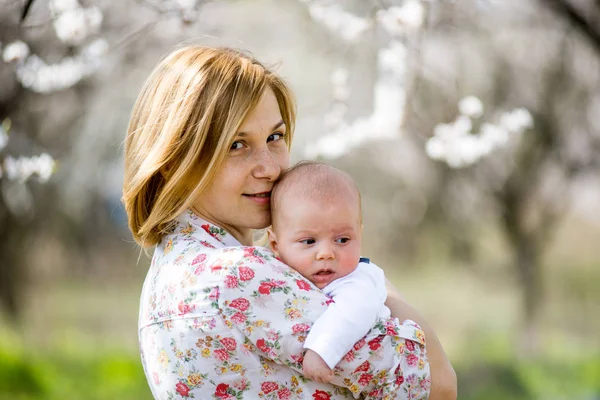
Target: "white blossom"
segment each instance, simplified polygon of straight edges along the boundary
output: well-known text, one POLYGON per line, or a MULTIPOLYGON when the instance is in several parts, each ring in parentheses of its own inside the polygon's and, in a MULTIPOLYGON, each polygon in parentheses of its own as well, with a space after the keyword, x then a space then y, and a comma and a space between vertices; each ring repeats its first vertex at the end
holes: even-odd
POLYGON ((459 103, 459 110, 461 114, 468 116, 472 118, 480 118, 483 114, 484 109, 483 104, 480 99, 474 96, 469 96, 462 99, 459 103))
POLYGON ((520 132, 526 129, 533 127, 533 118, 527 109, 523 108, 519 108, 509 112, 503 114, 500 122, 503 127, 507 130, 511 132, 520 132))
POLYGON ((509 132, 501 126, 496 125, 488 123, 484 123, 481 127, 481 139, 491 144, 492 148, 500 147, 506 145, 509 139, 509 132))
POLYGON ((415 30, 419 28, 423 25, 425 18, 425 9, 419 0, 408 0, 401 6, 397 6, 391 7, 385 10, 381 10, 377 13, 377 17, 383 28, 392 36, 396 36, 405 34, 407 30, 415 30))
POLYGON ((462 168, 473 164, 498 149, 506 147, 511 140, 511 135, 522 133, 525 129, 533 125, 533 119, 526 109, 516 109, 502 115, 500 124, 494 124, 486 122, 481 125, 480 133, 471 133, 472 127, 471 116, 481 116, 484 107, 476 97, 468 97, 460 101, 459 108, 462 114, 458 116, 453 123, 439 124, 434 128, 434 134, 427 142, 425 148, 427 154, 431 159, 445 162, 452 168, 462 168))
POLYGON ((1 150, 6 147, 6 146, 8 142, 8 136, 3 127, 0 124, 0 150, 1 150))
POLYGON ((340 86, 347 85, 349 77, 349 71, 345 68, 339 67, 334 70, 334 71, 331 75, 331 83, 335 86, 340 86))
POLYGON ((24 182, 28 180, 32 175, 37 175, 39 180, 44 183, 48 181, 54 170, 56 164, 54 159, 48 154, 45 153, 39 156, 27 157, 20 157, 16 159, 11 156, 7 156, 3 161, 2 168, 7 179, 15 181, 24 182))
POLYGON ((370 24, 366 19, 358 17, 345 11, 339 4, 323 5, 314 2, 308 4, 310 16, 316 21, 320 23, 333 33, 348 41, 354 41, 369 28, 370 24))
POLYGON ((407 57, 407 51, 406 46, 401 41, 393 40, 385 47, 379 50, 378 55, 378 67, 383 71, 390 72, 397 77, 403 77, 405 72, 407 57))
POLYGON ((80 45, 91 35, 96 34, 99 30, 103 18, 102 13, 98 7, 91 7, 89 8, 75 8, 62 12, 56 16, 53 25, 58 38, 64 43, 72 45, 80 45))
POLYGON ((5 46, 3 53, 3 60, 5 63, 16 62, 22 61, 26 59, 30 52, 29 47, 26 43, 20 40, 15 40, 17 41, 12 42, 5 46))
POLYGON ((65 89, 73 86, 92 73, 99 67, 102 58, 88 58, 80 56, 63 58, 58 64, 46 64, 38 55, 33 55, 28 58, 26 62, 17 67, 17 78, 24 87, 38 93, 48 93, 53 91, 65 89))
POLYGON ((189 10, 193 9, 196 5, 197 4, 197 0, 173 0, 176 5, 176 6, 183 10, 189 10))
MULTIPOLYGON (((405 59, 405 47, 401 42, 393 41, 389 46, 380 50, 378 56, 378 73, 374 88, 373 111, 371 115, 357 119, 351 124, 344 120, 345 112, 347 107, 341 108, 337 102, 326 116, 326 125, 330 132, 305 148, 305 156, 312 159, 321 156, 328 158, 337 158, 368 141, 391 139, 399 134, 401 127, 405 98, 403 83, 404 75, 402 65, 405 59), (400 54, 393 55, 394 51, 399 52, 400 54)), ((346 78, 342 75, 337 77, 340 81, 346 78)))

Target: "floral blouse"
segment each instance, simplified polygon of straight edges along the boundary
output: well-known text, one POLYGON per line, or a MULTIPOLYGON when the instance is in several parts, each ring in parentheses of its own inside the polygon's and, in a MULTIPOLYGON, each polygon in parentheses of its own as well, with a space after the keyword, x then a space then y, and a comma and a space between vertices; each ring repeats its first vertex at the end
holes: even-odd
POLYGON ((143 367, 155 399, 299 399, 318 400, 359 398, 370 399, 427 399, 430 386, 429 364, 426 356, 424 334, 417 324, 408 320, 401 323, 396 319, 378 320, 372 330, 349 351, 336 367, 332 384, 317 383, 302 376, 303 343, 312 324, 333 301, 298 273, 277 259, 270 250, 259 247, 244 247, 230 234, 187 211, 178 217, 170 234, 166 235, 156 248, 142 292, 139 322, 139 338, 143 367))

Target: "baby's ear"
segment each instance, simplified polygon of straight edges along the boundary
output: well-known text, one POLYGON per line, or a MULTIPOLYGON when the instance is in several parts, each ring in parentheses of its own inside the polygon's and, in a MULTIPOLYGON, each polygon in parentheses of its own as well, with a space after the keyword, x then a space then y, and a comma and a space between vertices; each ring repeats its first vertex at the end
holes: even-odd
POLYGON ((277 239, 275 234, 271 227, 270 227, 266 229, 268 235, 268 239, 270 247, 277 257, 279 256, 278 252, 277 239))

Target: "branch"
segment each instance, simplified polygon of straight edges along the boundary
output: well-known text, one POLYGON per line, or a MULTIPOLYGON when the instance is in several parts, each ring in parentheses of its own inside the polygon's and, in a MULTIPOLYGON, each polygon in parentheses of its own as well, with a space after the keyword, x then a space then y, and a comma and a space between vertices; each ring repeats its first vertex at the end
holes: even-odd
MULTIPOLYGON (((565 19, 578 29, 581 33, 585 35, 592 45, 596 50, 599 55, 600 53, 600 29, 595 25, 585 19, 581 12, 574 7, 568 0, 540 0, 543 4, 552 9, 561 17, 565 19)), ((596 2, 600 5, 600 1, 596 2)))
POLYGON ((21 23, 24 21, 27 16, 34 1, 35 0, 27 0, 27 1, 24 6, 21 17, 21 23))

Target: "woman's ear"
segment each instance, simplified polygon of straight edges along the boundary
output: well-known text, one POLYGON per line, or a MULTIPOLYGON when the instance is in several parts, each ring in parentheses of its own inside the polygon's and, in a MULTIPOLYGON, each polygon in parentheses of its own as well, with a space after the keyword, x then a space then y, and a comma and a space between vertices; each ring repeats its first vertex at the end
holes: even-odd
POLYGON ((268 239, 270 247, 277 257, 279 257, 277 239, 275 234, 271 227, 270 227, 266 229, 268 235, 268 239))

